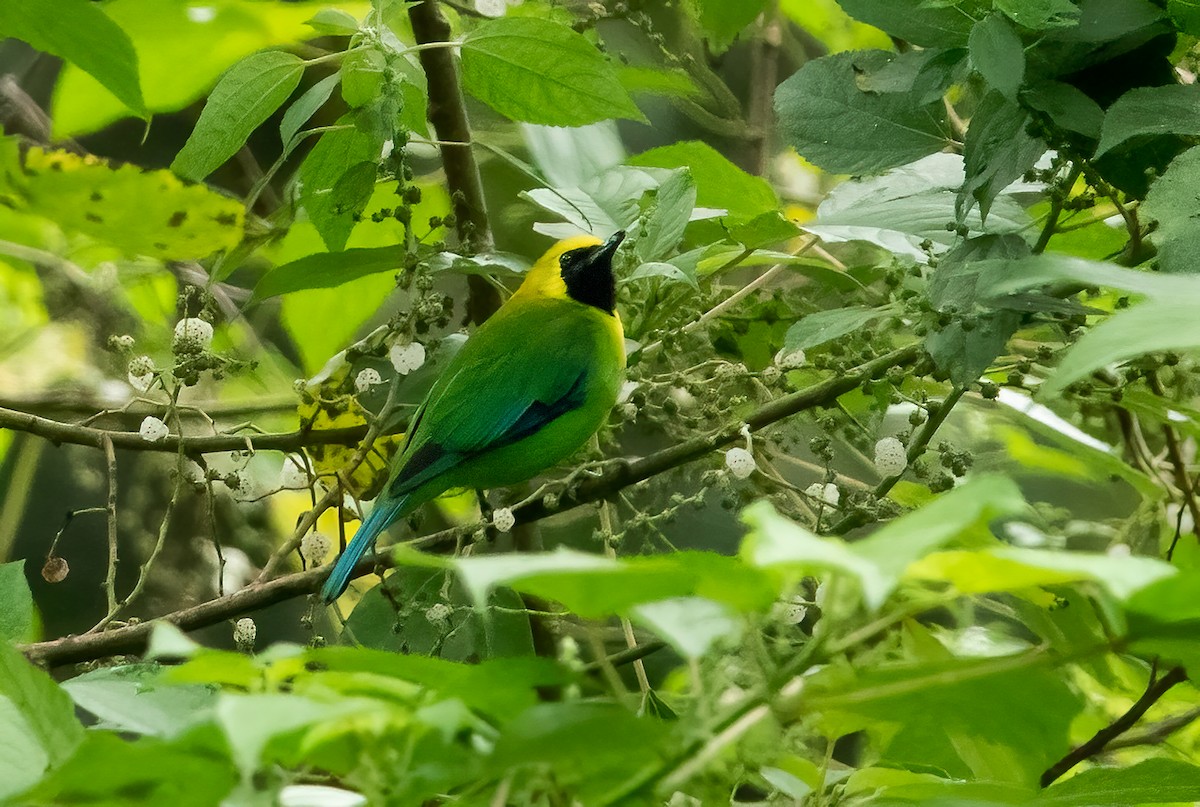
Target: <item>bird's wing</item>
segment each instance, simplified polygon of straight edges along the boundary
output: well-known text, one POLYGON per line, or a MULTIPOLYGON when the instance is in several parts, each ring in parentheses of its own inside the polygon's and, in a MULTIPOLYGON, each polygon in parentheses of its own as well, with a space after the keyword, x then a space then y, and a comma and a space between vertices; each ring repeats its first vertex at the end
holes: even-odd
POLYGON ((470 458, 528 437, 565 413, 583 405, 587 398, 590 363, 595 359, 588 333, 574 333, 572 322, 536 309, 497 322, 468 341, 415 416, 402 462, 387 486, 390 495, 399 495, 412 490, 470 458))

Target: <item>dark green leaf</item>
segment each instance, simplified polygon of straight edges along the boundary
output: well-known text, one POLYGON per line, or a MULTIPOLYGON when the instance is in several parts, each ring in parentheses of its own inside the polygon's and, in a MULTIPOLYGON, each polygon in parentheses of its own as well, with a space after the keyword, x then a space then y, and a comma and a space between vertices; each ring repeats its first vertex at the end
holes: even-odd
POLYGON ((930 4, 921 0, 837 0, 843 9, 854 18, 875 26, 893 36, 923 47, 961 47, 966 45, 973 21, 970 16, 957 7, 930 4))
POLYGON ((720 48, 734 40, 740 32, 756 18, 766 5, 766 0, 739 0, 733 3, 726 0, 695 0, 699 8, 699 20, 709 39, 720 48))
POLYGON ((1096 159, 1134 137, 1165 134, 1200 135, 1200 87, 1192 85, 1135 88, 1124 94, 1108 109, 1104 119, 1101 138, 1095 154, 1096 159))
POLYGON ((837 54, 810 61, 778 87, 774 99, 780 127, 787 142, 809 161, 830 172, 855 174, 878 173, 942 150, 948 142, 945 126, 945 109, 941 103, 918 105, 908 95, 900 93, 872 94, 857 89, 856 76, 861 71, 869 72, 883 68, 894 56, 883 51, 861 51, 837 54))
POLYGON ((892 60, 875 71, 857 73, 856 78, 857 86, 866 93, 907 93, 919 106, 940 101, 951 85, 965 77, 967 50, 963 48, 910 50, 897 54, 892 60))
POLYGON ((1080 15, 1080 9, 1069 0, 995 0, 995 7, 1019 25, 1034 30, 1042 30, 1070 26, 1076 23, 1080 15))
POLYGON ((1151 185, 1140 211, 1146 221, 1157 222, 1157 227, 1150 237, 1158 247, 1158 259, 1161 270, 1168 273, 1189 274, 1200 273, 1200 221, 1197 217, 1197 189, 1200 185, 1200 147, 1190 149, 1179 156, 1170 164, 1166 172, 1151 185))
POLYGON ((585 37, 565 25, 547 20, 527 17, 509 17, 484 22, 469 33, 462 43, 463 82, 466 90, 512 120, 560 126, 578 126, 610 118, 644 119, 618 79, 615 68, 585 37))
POLYGON ((799 230, 796 224, 777 211, 772 211, 760 215, 744 223, 730 228, 730 237, 747 249, 757 249, 779 243, 797 235, 799 230))
POLYGON ((785 350, 790 351, 807 349, 833 340, 862 328, 875 320, 895 313, 895 309, 886 307, 875 309, 857 306, 816 312, 805 316, 789 328, 785 342, 785 350))
POLYGON ((298 85, 304 71, 304 63, 299 57, 280 51, 264 51, 250 56, 231 67, 221 78, 213 89, 192 133, 171 165, 172 170, 182 177, 196 181, 204 179, 238 151, 253 131, 283 104, 298 85))
POLYGON ((1196 0, 1167 0, 1167 10, 1176 26, 1184 32, 1193 36, 1200 35, 1200 2, 1196 0))
POLYGON ((318 253, 272 268, 255 287, 255 299, 263 299, 300 290, 316 288, 332 288, 363 276, 380 272, 397 271, 404 265, 408 255, 406 247, 398 246, 350 249, 339 252, 318 253))
POLYGON ((360 200, 365 204, 361 191, 365 184, 365 171, 360 167, 348 186, 343 184, 340 200, 335 200, 333 190, 347 173, 367 162, 374 162, 379 158, 382 142, 377 135, 366 133, 352 126, 353 118, 347 115, 338 122, 348 127, 324 133, 316 145, 306 158, 299 171, 301 183, 300 202, 330 251, 342 250, 363 208, 348 207, 347 202, 360 200))
POLYGON ((648 207, 643 211, 644 223, 633 246, 637 256, 643 261, 655 261, 664 259, 678 244, 690 219, 696 203, 697 191, 689 169, 672 169, 662 178, 658 187, 647 192, 645 197, 648 207))
POLYGON ((344 60, 341 69, 342 97, 351 108, 364 106, 378 98, 384 80, 384 72, 387 66, 384 56, 379 50, 371 49, 350 52, 344 60))
POLYGON ((1056 81, 1042 81, 1022 92, 1021 98, 1028 107, 1046 114, 1054 125, 1064 130, 1078 133, 1092 139, 1099 139, 1105 113, 1098 103, 1074 86, 1056 81))
POLYGON ((1046 150, 1044 142, 1029 135, 1026 130, 1030 121, 1029 113, 997 91, 986 96, 973 116, 965 139, 964 150, 966 181, 958 198, 958 213, 960 221, 976 202, 985 221, 994 199, 1009 185, 1023 176, 1046 150))
POLYGON ((281 141, 285 146, 291 143, 294 137, 304 125, 320 108, 329 98, 340 79, 340 74, 336 73, 330 75, 313 85, 300 96, 286 111, 281 121, 280 127, 281 141))
POLYGON ((779 202, 774 191, 766 181, 743 171, 710 146, 699 141, 685 141, 643 152, 627 161, 630 165, 672 169, 687 167, 696 185, 696 204, 703 207, 726 209, 732 223, 742 222, 777 209, 779 202))
POLYGON ((990 85, 1009 100, 1015 100, 1024 78, 1025 59, 1022 41, 1010 24, 1000 14, 991 14, 973 27, 969 43, 971 61, 974 67, 990 85))
POLYGON ((11 37, 23 40, 37 49, 54 55, 74 64, 92 76, 130 109, 143 116, 147 115, 138 74, 138 59, 132 42, 126 32, 103 11, 101 6, 88 0, 57 0, 51 9, 43 0, 5 0, 0 5, 0 40, 11 37))
POLYGON ((32 597, 24 572, 25 560, 0 564, 0 641, 22 642, 30 640, 34 621, 34 607, 32 597))
POLYGON ((1080 42, 1104 42, 1118 40, 1154 25, 1163 19, 1163 11, 1150 0, 1081 0, 1078 23, 1055 32, 1056 39, 1080 42))

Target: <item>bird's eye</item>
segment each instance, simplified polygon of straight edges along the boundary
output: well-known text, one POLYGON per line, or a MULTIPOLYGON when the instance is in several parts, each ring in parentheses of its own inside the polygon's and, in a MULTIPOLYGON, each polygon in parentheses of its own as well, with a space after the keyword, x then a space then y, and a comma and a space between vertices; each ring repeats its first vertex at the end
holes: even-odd
POLYGON ((564 252, 560 258, 560 269, 564 272, 574 269, 585 260, 588 252, 588 248, 580 248, 564 252))

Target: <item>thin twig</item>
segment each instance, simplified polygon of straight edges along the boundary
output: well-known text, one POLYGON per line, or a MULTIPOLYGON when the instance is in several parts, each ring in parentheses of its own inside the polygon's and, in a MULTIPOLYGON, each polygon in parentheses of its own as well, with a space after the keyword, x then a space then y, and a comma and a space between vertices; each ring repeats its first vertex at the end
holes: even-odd
POLYGON ((117 511, 117 469, 115 452, 111 440, 106 435, 102 442, 105 456, 109 483, 107 506, 107 530, 108 560, 106 577, 104 584, 106 595, 108 613, 112 614, 117 612, 116 587, 116 570, 118 558, 117 511))
POLYGON ((1173 687, 1187 679, 1187 674, 1183 667, 1177 666, 1170 670, 1160 678, 1152 679, 1142 696, 1123 714, 1084 743, 1074 749, 1044 772, 1040 779, 1041 787, 1047 787, 1078 764, 1101 753, 1113 740, 1134 726, 1141 717, 1173 687))

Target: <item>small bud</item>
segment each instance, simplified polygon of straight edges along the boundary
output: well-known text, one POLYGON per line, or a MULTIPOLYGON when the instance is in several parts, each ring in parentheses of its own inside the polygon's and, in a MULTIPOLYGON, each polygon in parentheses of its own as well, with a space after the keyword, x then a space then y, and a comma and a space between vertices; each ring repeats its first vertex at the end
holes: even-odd
POLYGON ((279 488, 291 490, 304 489, 309 486, 308 472, 303 459, 293 454, 285 457, 280 473, 279 482, 279 488))
POLYGON ((418 342, 411 342, 404 345, 394 345, 389 352, 389 358, 396 371, 402 375, 406 375, 424 365, 426 358, 426 352, 424 346, 418 342))
POLYGON ((511 508, 500 508, 494 511, 493 516, 492 523, 495 529, 503 533, 507 533, 515 526, 516 520, 511 508))
POLYGON ((168 428, 164 422, 158 418, 153 416, 147 416, 141 424, 139 432, 142 439, 148 442, 158 442, 164 439, 168 436, 169 432, 168 428))
POLYGON ((786 347, 778 352, 774 357, 774 361, 781 369, 786 370, 797 369, 804 366, 806 362, 806 356, 803 350, 797 349, 789 351, 786 347))
POLYGON ((302 556, 309 567, 316 567, 321 565, 329 554, 331 547, 331 540, 321 532, 310 532, 301 539, 300 550, 302 556))
POLYGON ((794 596, 778 601, 772 609, 772 616, 786 624, 796 625, 803 621, 807 614, 808 605, 802 596, 794 595, 794 596))
POLYGON ((907 461, 905 449, 902 443, 895 437, 886 437, 876 442, 874 463, 877 470, 884 478, 895 476, 903 472, 907 466, 907 461))
POLYGON ((213 336, 213 326, 207 321, 197 318, 185 318, 175 325, 172 347, 176 353, 198 353, 208 349, 211 344, 213 336))
POLYGON ((115 349, 127 350, 132 348, 135 342, 134 337, 127 334, 110 336, 109 343, 115 349))
POLYGON ((756 469, 756 463, 751 452, 741 447, 734 447, 727 451, 725 457, 726 464, 732 474, 739 479, 747 479, 756 469))
POLYGON ((235 623, 233 631, 233 638, 236 649, 240 652, 248 653, 253 651, 257 633, 257 628, 253 619, 248 617, 243 617, 235 623))
POLYGON ((193 460, 186 458, 183 461, 181 472, 184 480, 192 484, 204 484, 206 477, 205 470, 197 463, 193 460))
POLYGON ((355 388, 358 393, 364 393, 370 390, 371 387, 382 383, 382 379, 378 371, 372 368, 367 368, 360 371, 355 380, 355 388))
POLYGON ((425 612, 425 617, 430 623, 437 624, 443 624, 447 622, 452 612, 451 608, 447 605, 443 603, 436 603, 428 608, 425 612))

